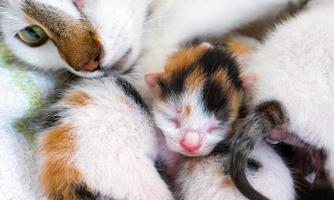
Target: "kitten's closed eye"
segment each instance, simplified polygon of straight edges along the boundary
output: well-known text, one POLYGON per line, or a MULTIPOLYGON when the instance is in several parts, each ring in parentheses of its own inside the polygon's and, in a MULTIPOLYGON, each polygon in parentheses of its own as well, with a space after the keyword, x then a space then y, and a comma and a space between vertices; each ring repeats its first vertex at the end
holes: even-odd
POLYGON ((223 127, 215 126, 211 127, 207 130, 208 133, 212 133, 223 129, 223 127))
POLYGON ((179 119, 177 118, 172 118, 168 119, 175 125, 175 128, 180 128, 181 127, 181 123, 179 119))

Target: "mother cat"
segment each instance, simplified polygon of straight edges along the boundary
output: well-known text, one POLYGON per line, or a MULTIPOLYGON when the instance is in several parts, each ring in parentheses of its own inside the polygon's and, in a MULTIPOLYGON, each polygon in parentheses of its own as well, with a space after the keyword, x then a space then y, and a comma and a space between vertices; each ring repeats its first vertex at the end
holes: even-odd
MULTIPOLYGON (((18 60, 43 70, 56 70, 65 68, 82 77, 99 77, 107 75, 111 72, 127 70, 138 58, 143 49, 147 50, 140 63, 148 70, 160 70, 163 66, 165 56, 175 49, 179 43, 203 35, 221 34, 228 31, 237 26, 284 7, 289 0, 253 0, 248 2, 231 0, 211 0, 207 1, 195 0, 156 0, 151 2, 147 0, 75 0, 71 1, 67 0, 52 1, 42 0, 1 0, 0 25, 4 41, 13 52, 18 60), (159 63, 151 65, 149 60, 156 56, 159 63)), ((57 157, 66 155, 63 151, 69 150, 72 144, 64 142, 59 143, 55 141, 63 141, 69 134, 78 135, 82 133, 93 136, 114 135, 114 132, 119 132, 118 127, 111 127, 114 121, 106 119, 107 114, 99 115, 85 106, 90 97, 94 96, 101 101, 93 101, 95 108, 104 111, 106 105, 116 105, 111 101, 104 102, 107 96, 120 95, 119 100, 126 110, 127 102, 132 106, 139 101, 132 87, 124 80, 111 80, 105 78, 81 82, 72 88, 86 87, 85 93, 75 93, 76 102, 66 94, 61 101, 73 104, 60 116, 63 120, 72 118, 71 128, 67 125, 51 127, 49 134, 44 134, 42 140, 43 155, 42 166, 47 166, 46 171, 51 173, 42 173, 41 177, 48 181, 51 185, 42 182, 47 195, 51 199, 73 199, 81 197, 92 198, 96 195, 100 194, 118 198, 139 199, 130 195, 133 188, 121 187, 128 180, 124 180, 125 169, 120 168, 119 179, 108 182, 80 181, 85 180, 93 180, 85 170, 74 174, 70 171, 60 170, 64 174, 53 174, 51 170, 58 168, 58 159, 67 161, 68 157, 57 157), (92 196, 86 189, 95 192, 92 196), (72 179, 79 181, 73 184, 72 179), (98 126, 92 122, 100 122, 98 126), (90 84, 94 90, 89 90, 90 84), (112 94, 113 90, 120 92, 112 94)), ((107 163, 110 157, 101 144, 92 144, 92 147, 98 147, 102 149, 100 155, 92 154, 96 148, 87 149, 81 152, 80 162, 93 172, 100 172, 100 180, 108 178, 101 169, 107 167, 106 171, 113 169, 119 163, 107 163)), ((147 141, 153 145, 155 139, 150 133, 148 140, 140 141, 139 147, 147 147, 147 141)), ((123 112, 125 115, 117 115, 118 119, 125 121, 137 116, 130 116, 123 112)), ((100 139, 107 145, 114 145, 115 141, 100 139)), ((142 185, 144 191, 150 191, 150 185, 142 185)), ((150 158, 154 160, 157 154, 148 152, 150 158)), ((140 168, 133 173, 142 178, 140 168)), ((138 133, 129 128, 123 135, 130 133, 138 133)), ((164 191, 165 199, 170 199, 168 192, 164 191)), ((74 148, 67 152, 71 154, 79 149, 74 148)), ((144 199, 150 199, 149 196, 140 196, 144 199)), ((71 163, 65 163, 68 170, 72 167, 66 165, 71 163)), ((145 155, 147 149, 141 148, 145 155)), ((133 164, 125 161, 129 167, 133 164)), ((150 120, 146 119, 148 126, 150 120)), ((127 156, 120 158, 126 160, 127 156)), ((138 147, 136 154, 140 151, 138 147)))
MULTIPOLYGON (((252 21, 260 17, 278 12, 290 2, 298 2, 298 0, 252 0, 246 2, 242 0, 210 0, 206 1, 198 0, 69 0, 50 1, 46 0, 0 0, 0 28, 4 41, 19 60, 43 70, 57 70, 65 68, 82 77, 98 77, 104 75, 109 71, 117 69, 121 66, 129 66, 137 60, 142 49, 154 48, 154 51, 166 47, 156 53, 152 52, 156 56, 164 57, 172 47, 176 47, 180 42, 184 42, 196 37, 218 35, 225 33, 241 25, 252 21)), ((147 53, 145 57, 153 57, 147 53)))

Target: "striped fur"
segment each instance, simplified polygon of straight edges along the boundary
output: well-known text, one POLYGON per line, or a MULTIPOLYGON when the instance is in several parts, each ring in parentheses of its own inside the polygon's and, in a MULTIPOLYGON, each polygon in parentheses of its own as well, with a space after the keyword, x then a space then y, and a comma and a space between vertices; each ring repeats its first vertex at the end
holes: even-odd
POLYGON ((246 177, 246 171, 247 163, 250 154, 253 150, 256 144, 260 141, 266 136, 271 133, 274 128, 280 125, 288 123, 288 119, 286 117, 282 107, 279 102, 273 101, 269 101, 261 104, 240 123, 238 125, 236 128, 234 138, 232 138, 231 151, 231 155, 230 166, 231 176, 235 184, 242 193, 248 198, 252 200, 266 200, 268 199, 255 190, 248 181, 246 177))

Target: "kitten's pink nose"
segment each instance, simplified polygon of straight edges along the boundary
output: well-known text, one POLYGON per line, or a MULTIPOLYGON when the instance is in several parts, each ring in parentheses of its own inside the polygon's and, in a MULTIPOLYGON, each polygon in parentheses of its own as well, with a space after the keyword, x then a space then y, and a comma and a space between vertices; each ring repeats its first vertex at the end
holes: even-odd
POLYGON ((201 147, 201 138, 199 134, 199 133, 192 131, 186 133, 180 143, 182 147, 185 150, 191 153, 195 152, 196 151, 201 147))

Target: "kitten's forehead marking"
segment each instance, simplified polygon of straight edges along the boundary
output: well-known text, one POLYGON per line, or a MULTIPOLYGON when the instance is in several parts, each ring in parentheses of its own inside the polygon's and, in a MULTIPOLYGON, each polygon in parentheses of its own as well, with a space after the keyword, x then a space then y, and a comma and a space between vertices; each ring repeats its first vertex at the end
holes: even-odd
POLYGON ((203 80, 201 71, 199 71, 189 78, 190 75, 193 74, 192 70, 192 65, 197 62, 197 60, 209 49, 205 46, 200 45, 200 46, 184 49, 174 54, 169 58, 168 62, 165 67, 165 71, 159 81, 160 90, 157 90, 162 98, 163 99, 171 95, 175 94, 179 95, 183 91, 185 83, 188 79, 193 79, 189 81, 188 80, 187 89, 193 88, 191 89, 196 90, 196 86, 203 80))
POLYGON ((50 38, 56 45, 61 55, 67 62, 70 66, 77 70, 78 70, 93 57, 97 52, 101 51, 102 47, 101 41, 98 34, 89 22, 84 16, 80 19, 76 19, 63 11, 53 7, 49 5, 47 5, 30 0, 25 0, 23 6, 23 10, 30 19, 31 20, 45 28, 50 38))

